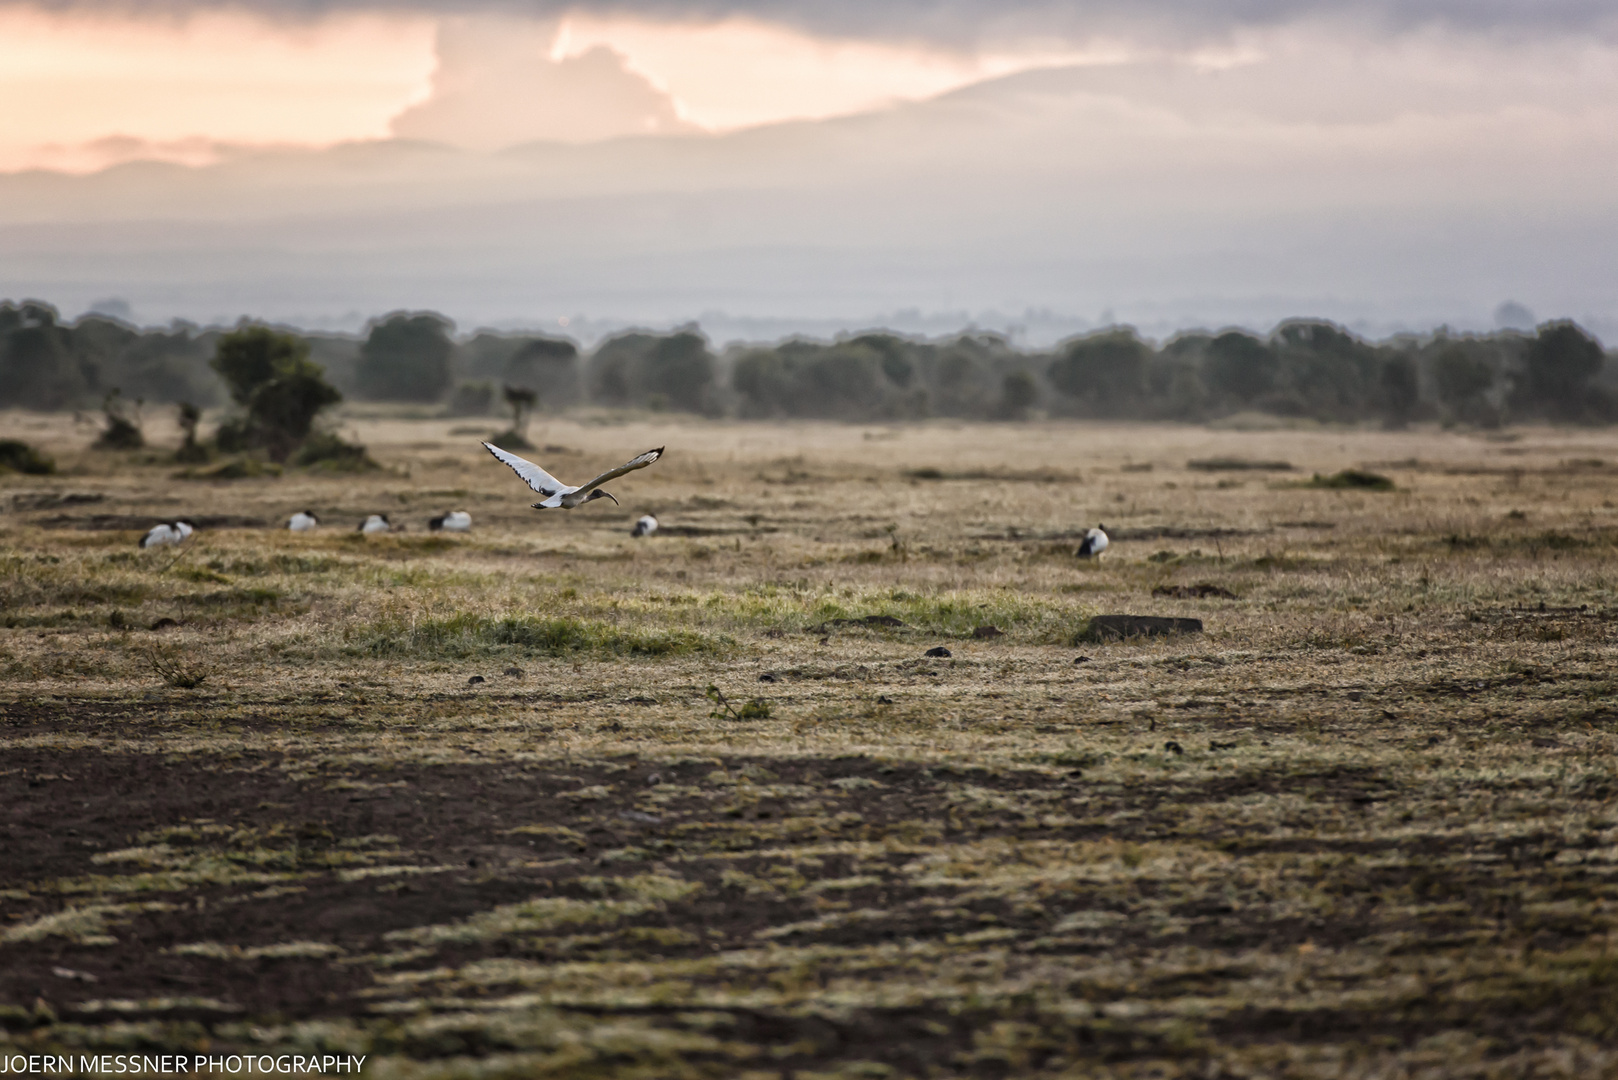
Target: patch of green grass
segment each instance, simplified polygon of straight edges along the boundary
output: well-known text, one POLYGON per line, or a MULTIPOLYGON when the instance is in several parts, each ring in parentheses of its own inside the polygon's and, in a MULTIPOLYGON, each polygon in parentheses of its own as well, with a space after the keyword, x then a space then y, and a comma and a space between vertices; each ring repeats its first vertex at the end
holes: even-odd
POLYGON ((274 463, 244 456, 229 459, 210 467, 183 470, 174 474, 175 479, 191 479, 213 481, 222 481, 282 476, 282 467, 274 463))
POLYGON ((724 652, 735 644, 729 639, 683 629, 655 630, 616 626, 603 620, 519 615, 493 616, 463 613, 444 618, 425 619, 409 623, 393 620, 379 622, 350 633, 348 650, 351 654, 384 657, 433 656, 456 659, 509 653, 548 655, 644 656, 655 657, 724 652))
POLYGON ((54 460, 22 441, 11 439, 0 439, 0 473, 15 472, 32 475, 47 475, 55 472, 56 468, 54 460))
POLYGON ((886 635, 922 634, 958 637, 969 636, 976 627, 990 623, 1007 632, 1018 631, 1027 640, 1054 644, 1068 639, 1083 615, 1072 602, 1010 589, 944 590, 923 594, 889 588, 806 590, 765 584, 736 592, 715 591, 702 598, 691 594, 652 595, 639 602, 649 610, 667 610, 670 606, 693 605, 699 610, 692 618, 738 629, 775 628, 799 632, 838 620, 859 620, 875 615, 900 619, 904 627, 839 625, 839 632, 862 632, 886 635))
POLYGON ((206 564, 209 569, 224 574, 243 576, 321 574, 333 572, 345 566, 344 562, 336 558, 327 556, 278 553, 263 558, 243 557, 210 559, 206 564))

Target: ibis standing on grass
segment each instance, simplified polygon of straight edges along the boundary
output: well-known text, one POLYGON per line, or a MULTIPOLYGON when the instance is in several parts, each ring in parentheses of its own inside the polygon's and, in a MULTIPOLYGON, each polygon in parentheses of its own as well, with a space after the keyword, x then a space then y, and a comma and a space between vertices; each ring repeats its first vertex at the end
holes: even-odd
POLYGON ((430 531, 470 532, 472 522, 470 514, 464 511, 452 511, 440 515, 429 520, 428 524, 430 531))
POLYGON ((507 465, 536 492, 542 496, 542 501, 531 505, 536 509, 562 508, 571 510, 583 503, 602 497, 610 498, 617 504, 618 500, 600 486, 605 483, 655 462, 662 456, 664 448, 660 447, 638 455, 626 463, 604 473, 585 484, 577 487, 565 485, 536 464, 485 441, 484 447, 496 458, 507 465))
POLYGON ((143 549, 171 545, 178 545, 191 536, 194 530, 192 525, 185 521, 181 520, 170 523, 162 523, 152 527, 139 542, 139 547, 143 549))
POLYGON ((383 533, 391 531, 391 524, 386 514, 373 514, 368 516, 362 524, 358 527, 357 531, 363 534, 383 533))
POLYGON ((1107 549, 1109 545, 1109 539, 1104 529, 1104 525, 1099 525, 1087 531, 1078 548, 1076 554, 1080 558, 1099 558, 1107 549))
POLYGON ((654 533, 658 528, 658 522, 655 516, 648 514, 639 518, 632 529, 631 537, 643 537, 654 533))
POLYGON ((288 529, 293 532, 302 532, 311 531, 319 525, 318 517, 311 511, 305 510, 293 514, 288 521, 288 529))

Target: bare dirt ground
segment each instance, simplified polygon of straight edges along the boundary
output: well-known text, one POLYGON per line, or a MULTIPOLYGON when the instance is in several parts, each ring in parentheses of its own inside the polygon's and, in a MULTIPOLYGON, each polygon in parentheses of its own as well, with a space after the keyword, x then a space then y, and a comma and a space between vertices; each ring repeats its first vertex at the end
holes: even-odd
POLYGON ((622 502, 539 514, 519 481, 476 446, 483 424, 353 414, 345 422, 385 469, 216 481, 182 479, 164 451, 94 455, 70 418, 0 415, 0 434, 43 444, 64 466, 56 477, 0 476, 0 1052, 363 1053, 378 1076, 733 1077, 1618 1077, 1618 706, 1615 702, 1618 433, 1544 429, 1493 435, 1046 424, 873 426, 729 424, 659 416, 592 416, 535 427, 536 458, 574 483, 659 443, 667 459, 609 486, 622 502), (1111 613, 1201 618, 1205 633, 1107 643, 1079 639, 1091 616, 1111 613), (204 526, 184 550, 137 551, 145 526, 182 515, 204 526), (1394 491, 1312 487, 1312 476, 1365 467, 1394 479, 1394 491), (1100 564, 1073 558, 1078 535, 1101 520, 1115 545, 1100 564), (470 536, 429 535, 425 520, 449 508, 471 511, 470 536), (352 530, 367 513, 386 512, 405 532, 364 538, 352 530), (1192 467, 1219 458, 1291 464, 1282 470, 1192 467), (277 528, 300 508, 322 516, 312 535, 277 528), (646 511, 664 524, 649 540, 627 535, 646 511))

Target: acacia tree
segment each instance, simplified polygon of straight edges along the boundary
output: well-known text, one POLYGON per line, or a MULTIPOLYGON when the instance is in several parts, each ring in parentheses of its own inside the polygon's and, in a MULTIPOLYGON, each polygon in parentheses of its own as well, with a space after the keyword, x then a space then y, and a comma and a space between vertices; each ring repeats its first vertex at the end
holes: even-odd
POLYGON ((534 448, 526 436, 529 420, 538 400, 536 390, 508 385, 503 386, 503 398, 512 412, 512 425, 510 429, 492 436, 490 441, 501 448, 514 451, 534 448))
POLYGON ((1384 417, 1391 426, 1403 428, 1416 413, 1419 403, 1419 382, 1418 371, 1414 359, 1405 353, 1389 356, 1382 364, 1379 380, 1384 417))
POLYGON ((221 426, 217 438, 221 450, 264 449, 274 461, 285 461, 309 436, 320 411, 343 400, 340 392, 324 380, 324 369, 309 360, 309 344, 295 335, 262 326, 247 326, 220 337, 211 365, 225 381, 233 401, 244 410, 245 415, 221 426))
POLYGON ((450 387, 453 375, 454 344, 448 335, 452 325, 442 317, 432 313, 418 314, 396 313, 373 325, 361 351, 356 376, 362 395, 375 399, 429 402, 438 400, 450 387))
POLYGON ((1046 370, 1049 381, 1063 394, 1088 402, 1097 411, 1115 411, 1135 407, 1144 391, 1147 365, 1153 351, 1131 329, 1126 327, 1104 331, 1067 342, 1046 370))
POLYGON ((102 409, 106 425, 94 444, 95 449, 112 450, 128 450, 139 449, 146 444, 141 427, 141 408, 144 402, 137 398, 132 409, 127 404, 119 388, 114 388, 103 398, 102 409))
POLYGON ((1488 396, 1495 388, 1498 376, 1494 353, 1496 347, 1493 343, 1464 339, 1446 343, 1433 359, 1431 369, 1436 396, 1450 418, 1465 422, 1499 424, 1499 411, 1491 403, 1488 396))
POLYGON ((1275 388, 1279 371, 1279 357, 1267 343, 1251 335, 1238 331, 1226 331, 1213 338, 1205 347, 1202 371, 1203 381, 1212 392, 1230 396, 1247 405, 1275 388))
POLYGON ((205 462, 208 458, 208 449, 198 442, 197 429, 201 419, 201 410, 192 402, 182 401, 177 404, 177 421, 183 436, 182 444, 176 451, 175 460, 184 463, 193 463, 205 462))
POLYGON ((1524 359, 1523 379, 1519 387, 1519 399, 1528 409, 1559 418, 1574 419, 1600 412, 1606 400, 1590 386, 1602 369, 1605 359, 1601 345, 1572 321, 1557 321, 1541 326, 1524 359))
POLYGON ((37 409, 60 409, 73 406, 94 389, 93 372, 73 353, 70 330, 60 324, 55 307, 36 301, 23 301, 20 305, 0 301, 0 404, 37 409))

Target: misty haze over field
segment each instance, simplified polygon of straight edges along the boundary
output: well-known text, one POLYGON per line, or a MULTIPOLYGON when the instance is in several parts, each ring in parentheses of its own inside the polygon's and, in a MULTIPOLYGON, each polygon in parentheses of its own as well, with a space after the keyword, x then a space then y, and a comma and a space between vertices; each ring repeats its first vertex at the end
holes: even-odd
POLYGON ((697 320, 717 343, 882 326, 927 335, 980 326, 1031 348, 1117 322, 1158 338, 1189 327, 1270 327, 1289 316, 1329 317, 1369 337, 1442 325, 1481 330, 1569 316, 1609 341, 1618 336, 1618 39, 1608 5, 1372 3, 981 5, 680 4, 618 5, 278 4, 37 7, 0 4, 0 29, 40 51, 139 31, 155 56, 173 31, 255 44, 242 69, 286 72, 285 105, 215 67, 187 79, 217 82, 221 115, 196 113, 176 74, 41 74, 0 48, 0 93, 27 93, 58 120, 19 117, 0 141, 0 296, 42 298, 71 315, 96 307, 141 323, 232 323, 249 314, 314 329, 358 329, 378 311, 440 310, 461 325, 563 332, 587 344, 628 325, 668 328, 697 320), (167 127, 116 111, 112 89, 93 123, 74 102, 119 79, 167 127))

